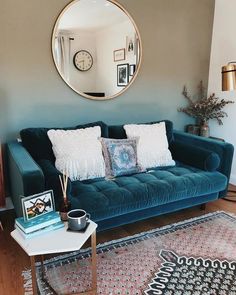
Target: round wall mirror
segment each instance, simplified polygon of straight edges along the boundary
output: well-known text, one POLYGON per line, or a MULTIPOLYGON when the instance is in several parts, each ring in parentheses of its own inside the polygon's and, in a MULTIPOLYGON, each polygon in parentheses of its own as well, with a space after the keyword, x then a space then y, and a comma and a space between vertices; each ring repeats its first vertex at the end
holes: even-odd
POLYGON ((112 0, 74 0, 65 7, 57 19, 52 36, 52 50, 54 62, 59 73, 65 82, 75 91, 86 98, 100 100, 110 99, 119 95, 125 91, 132 84, 136 77, 140 67, 142 51, 140 35, 136 26, 132 18, 126 10, 119 4, 112 0))

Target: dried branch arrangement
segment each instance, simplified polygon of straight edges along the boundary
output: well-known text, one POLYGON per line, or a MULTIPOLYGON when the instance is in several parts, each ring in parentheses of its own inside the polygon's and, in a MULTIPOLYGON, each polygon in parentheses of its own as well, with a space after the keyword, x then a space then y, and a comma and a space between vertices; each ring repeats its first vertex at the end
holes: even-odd
POLYGON ((211 119, 216 119, 219 124, 219 125, 223 125, 223 123, 222 119, 228 116, 226 112, 222 110, 225 106, 231 103, 235 103, 233 101, 221 99, 217 98, 214 93, 207 97, 205 93, 205 89, 203 85, 203 82, 201 81, 198 87, 198 98, 195 102, 189 94, 185 85, 182 93, 189 103, 188 107, 178 109, 179 112, 183 112, 188 115, 197 119, 200 120, 201 124, 205 124, 211 119))

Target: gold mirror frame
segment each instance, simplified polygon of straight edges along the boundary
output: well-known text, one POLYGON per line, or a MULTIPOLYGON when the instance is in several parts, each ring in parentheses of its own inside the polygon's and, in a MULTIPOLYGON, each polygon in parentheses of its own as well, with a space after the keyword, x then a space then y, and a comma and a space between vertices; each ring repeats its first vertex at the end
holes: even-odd
POLYGON ((139 54, 135 72, 132 79, 129 81, 128 85, 123 88, 122 90, 115 94, 110 96, 100 97, 91 96, 84 93, 76 89, 67 82, 64 78, 62 74, 61 74, 55 61, 56 60, 54 52, 54 43, 56 32, 57 31, 60 19, 64 12, 75 3, 81 1, 79 0, 72 0, 70 3, 65 6, 58 16, 53 28, 53 31, 51 39, 51 50, 54 64, 60 76, 67 85, 74 91, 78 94, 88 99, 95 100, 101 100, 99 101, 109 100, 121 95, 122 94, 129 89, 130 86, 132 85, 136 78, 139 72, 141 66, 142 56, 142 43, 140 33, 135 22, 134 21, 132 17, 126 9, 119 3, 115 0, 105 0, 115 5, 119 8, 127 15, 129 19, 132 23, 135 29, 139 42, 138 47, 139 45, 139 54))

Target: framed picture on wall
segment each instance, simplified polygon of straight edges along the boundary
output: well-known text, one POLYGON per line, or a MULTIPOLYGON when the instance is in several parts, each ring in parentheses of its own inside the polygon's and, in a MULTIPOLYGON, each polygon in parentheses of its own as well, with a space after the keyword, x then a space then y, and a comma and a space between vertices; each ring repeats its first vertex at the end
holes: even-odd
POLYGON ((133 35, 126 36, 126 49, 127 55, 135 55, 136 53, 136 34, 131 34, 133 35))
POLYGON ((118 65, 117 66, 117 86, 122 87, 127 86, 129 81, 129 64, 120 64, 118 65))
POLYGON ((114 62, 121 61, 125 60, 126 56, 125 58, 125 48, 121 48, 123 49, 114 50, 113 52, 114 62))

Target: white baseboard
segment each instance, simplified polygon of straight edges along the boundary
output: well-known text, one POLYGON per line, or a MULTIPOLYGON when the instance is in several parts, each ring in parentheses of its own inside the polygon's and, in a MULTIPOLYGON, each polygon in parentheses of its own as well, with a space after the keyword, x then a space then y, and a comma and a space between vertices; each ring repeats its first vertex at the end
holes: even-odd
POLYGON ((9 209, 14 209, 14 206, 13 205, 10 197, 7 197, 6 200, 6 206, 4 208, 0 208, 0 211, 11 210, 9 209))
POLYGON ((236 185, 236 175, 235 174, 231 174, 230 181, 229 180, 230 184, 236 185))

